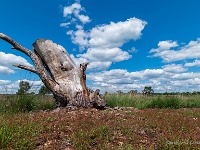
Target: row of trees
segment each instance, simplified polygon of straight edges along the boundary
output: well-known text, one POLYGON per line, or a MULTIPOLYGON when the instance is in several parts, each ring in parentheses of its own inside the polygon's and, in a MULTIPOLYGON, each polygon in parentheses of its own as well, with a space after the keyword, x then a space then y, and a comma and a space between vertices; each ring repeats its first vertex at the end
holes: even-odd
MULTIPOLYGON (((145 86, 142 92, 143 95, 150 95, 154 93, 154 91, 151 86, 145 86)), ((138 94, 138 91, 137 90, 131 90, 127 93, 125 94, 134 95, 138 94)), ((116 94, 124 94, 121 90, 117 90, 119 91, 116 91, 116 94)))
MULTIPOLYGON (((30 94, 29 91, 31 88, 31 86, 29 82, 25 81, 20 81, 19 86, 19 88, 16 94, 19 95, 30 94)), ((43 85, 44 86, 41 86, 40 90, 39 88, 39 93, 37 94, 43 95, 52 93, 50 91, 47 87, 43 85)))
MULTIPOLYGON (((154 93, 154 91, 152 87, 150 86, 145 86, 142 92, 143 93, 138 93, 137 90, 131 90, 129 91, 130 92, 124 93, 120 90, 116 91, 115 93, 120 95, 121 94, 136 95, 136 94, 149 95, 182 95, 186 96, 195 95, 200 95, 200 92, 199 91, 187 92, 170 92, 158 93, 154 93)), ((105 95, 107 93, 106 91, 105 95)))
MULTIPOLYGON (((19 95, 30 94, 29 91, 31 88, 31 86, 29 82, 27 81, 20 81, 19 86, 19 88, 16 94, 19 95)), ((149 95, 154 93, 154 91, 151 86, 145 86, 143 91, 142 92, 143 95, 149 95)), ((47 94, 51 94, 51 92, 47 87, 43 85, 39 90, 38 94, 43 95, 47 94)), ((137 90, 132 90, 127 93, 127 94, 134 95, 138 93, 137 90)), ((117 94, 123 94, 123 92, 119 90, 120 91, 116 91, 117 94)))
MULTIPOLYGON (((150 95, 154 94, 159 95, 159 94, 166 95, 180 95, 178 94, 187 95, 200 95, 200 92, 195 91, 191 93, 189 92, 182 92, 184 93, 176 92, 172 92, 158 93, 154 93, 154 91, 152 87, 150 86, 145 86, 142 92, 143 95, 150 95)), ((31 86, 29 82, 25 81, 20 81, 19 85, 19 89, 16 94, 19 95, 30 94, 29 91, 31 88, 31 86)), ((43 95, 47 94, 51 94, 51 92, 47 87, 43 85, 39 90, 38 94, 43 95)), ((135 95, 139 93, 138 92, 137 90, 130 90, 127 94, 131 95, 135 95)), ((120 90, 119 90, 114 93, 119 94, 124 94, 126 93, 124 93, 120 90)), ((107 94, 107 92, 104 93, 107 94)))

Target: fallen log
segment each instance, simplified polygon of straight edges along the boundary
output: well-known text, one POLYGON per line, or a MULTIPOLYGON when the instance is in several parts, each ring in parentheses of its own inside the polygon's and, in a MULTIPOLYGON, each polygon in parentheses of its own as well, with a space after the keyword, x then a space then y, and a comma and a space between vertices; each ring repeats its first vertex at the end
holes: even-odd
POLYGON ((74 62, 71 58, 68 53, 62 46, 57 44, 50 40, 40 39, 36 40, 33 44, 33 51, 30 50, 24 47, 6 35, 0 32, 0 38, 5 41, 11 44, 13 49, 18 50, 27 55, 31 59, 35 66, 35 68, 18 64, 16 67, 30 71, 34 73, 38 74, 44 84, 53 94, 56 101, 58 107, 72 106, 90 108, 94 107, 99 109, 103 109, 106 105, 106 101, 103 95, 101 95, 99 89, 94 91, 86 87, 86 75, 85 73, 88 63, 80 64, 80 67, 77 67, 74 62))

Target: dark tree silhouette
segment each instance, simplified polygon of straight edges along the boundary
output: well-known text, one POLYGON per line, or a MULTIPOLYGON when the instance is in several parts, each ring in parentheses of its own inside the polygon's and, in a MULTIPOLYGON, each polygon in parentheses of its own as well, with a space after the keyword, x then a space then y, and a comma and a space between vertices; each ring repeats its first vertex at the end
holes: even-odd
POLYGON ((149 95, 154 93, 154 91, 151 86, 145 86, 143 91, 141 92, 145 95, 149 95))

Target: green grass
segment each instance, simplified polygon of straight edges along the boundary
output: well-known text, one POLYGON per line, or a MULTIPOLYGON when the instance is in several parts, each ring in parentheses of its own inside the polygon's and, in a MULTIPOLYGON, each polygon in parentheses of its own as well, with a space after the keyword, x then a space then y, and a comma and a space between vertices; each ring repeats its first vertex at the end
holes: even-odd
POLYGON ((54 99, 50 96, 34 95, 29 94, 25 95, 1 95, 0 98, 0 113, 11 112, 15 113, 22 112, 28 112, 36 110, 40 110, 53 109, 55 108, 55 103, 54 99))
MULTIPOLYGON (((120 95, 118 94, 108 94, 105 96, 107 101, 107 106, 112 108, 115 107, 132 107, 140 109, 153 108, 170 108, 174 109, 181 108, 200 108, 200 95, 183 96, 179 95, 172 96, 158 95, 147 96, 137 95, 132 96, 125 94, 120 95)), ((0 98, 0 113, 9 112, 15 112, 13 113, 22 112, 28 112, 36 110, 42 110, 53 109, 56 107, 55 102, 52 96, 48 96, 36 95, 26 94, 28 95, 1 95, 0 98)))
POLYGON ((200 108, 200 95, 188 96, 179 96, 181 95, 169 96, 162 95, 144 96, 140 95, 130 96, 125 94, 120 95, 116 94, 108 94, 106 95, 107 105, 109 107, 133 107, 141 109, 152 108, 170 108, 174 109, 181 108, 200 108))
POLYGON ((199 139, 200 109, 200 95, 190 96, 183 96, 179 95, 173 96, 156 95, 148 96, 137 95, 133 96, 126 95, 108 94, 106 98, 108 102, 108 107, 128 107, 121 110, 116 109, 100 111, 95 109, 81 109, 73 111, 62 109, 59 111, 36 111, 38 110, 55 109, 55 102, 51 96, 29 95, 18 96, 16 95, 0 95, 0 149, 34 149, 41 145, 45 149, 60 149, 61 147, 66 148, 66 147, 74 149, 103 149, 107 150, 114 149, 125 149, 125 150, 140 149, 197 149, 199 146, 200 137, 199 139))
POLYGON ((131 96, 125 95, 109 94, 107 96, 106 94, 107 106, 110 107, 117 107, 115 106, 123 107, 121 106, 126 107, 135 107, 137 102, 138 100, 139 102, 139 98, 131 96))
POLYGON ((0 114, 0 149, 22 149, 26 150, 31 149, 67 149, 82 150, 86 149, 107 150, 131 150, 142 149, 146 150, 161 149, 198 149, 200 139, 199 135, 200 113, 200 109, 145 109, 141 110, 132 108, 124 108, 123 110, 107 109, 108 110, 84 109, 80 109, 72 111, 67 111, 66 109, 62 109, 59 111, 40 111, 25 113, 16 113, 18 114, 8 113, 0 114), (186 144, 190 142, 191 144, 186 144))
POLYGON ((174 109, 179 108, 181 107, 180 103, 181 105, 181 100, 179 98, 172 96, 168 97, 164 97, 158 96, 157 97, 153 97, 150 101, 150 102, 146 104, 145 108, 172 108, 174 109))
POLYGON ((16 114, 18 115, 10 114, 7 113, 3 115, 0 115, 0 121, 1 119, 0 126, 0 149, 10 149, 8 148, 15 149, 33 149, 31 148, 35 147, 35 143, 33 143, 32 144, 31 139, 36 138, 39 133, 41 133, 42 129, 40 126, 40 124, 34 120, 29 118, 26 114, 16 114))

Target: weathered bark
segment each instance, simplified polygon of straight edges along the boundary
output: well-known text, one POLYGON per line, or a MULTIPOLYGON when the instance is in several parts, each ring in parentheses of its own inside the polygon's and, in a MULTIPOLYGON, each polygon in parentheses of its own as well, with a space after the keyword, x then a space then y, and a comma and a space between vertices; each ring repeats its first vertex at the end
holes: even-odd
POLYGON ((20 65, 15 65, 15 66, 32 72, 38 74, 42 81, 45 85, 53 94, 58 106, 64 107, 68 105, 68 106, 87 107, 104 108, 106 104, 105 98, 100 94, 99 95, 99 90, 93 91, 86 87, 86 75, 85 73, 88 63, 80 64, 80 68, 78 68, 70 57, 66 50, 61 46, 54 43, 50 40, 38 39, 33 45, 33 51, 29 50, 30 49, 25 48, 13 40, 9 37, 2 33, 0 33, 0 38, 6 41, 12 45, 14 50, 16 49, 24 53, 31 58, 36 68, 34 68, 28 66, 20 65))

